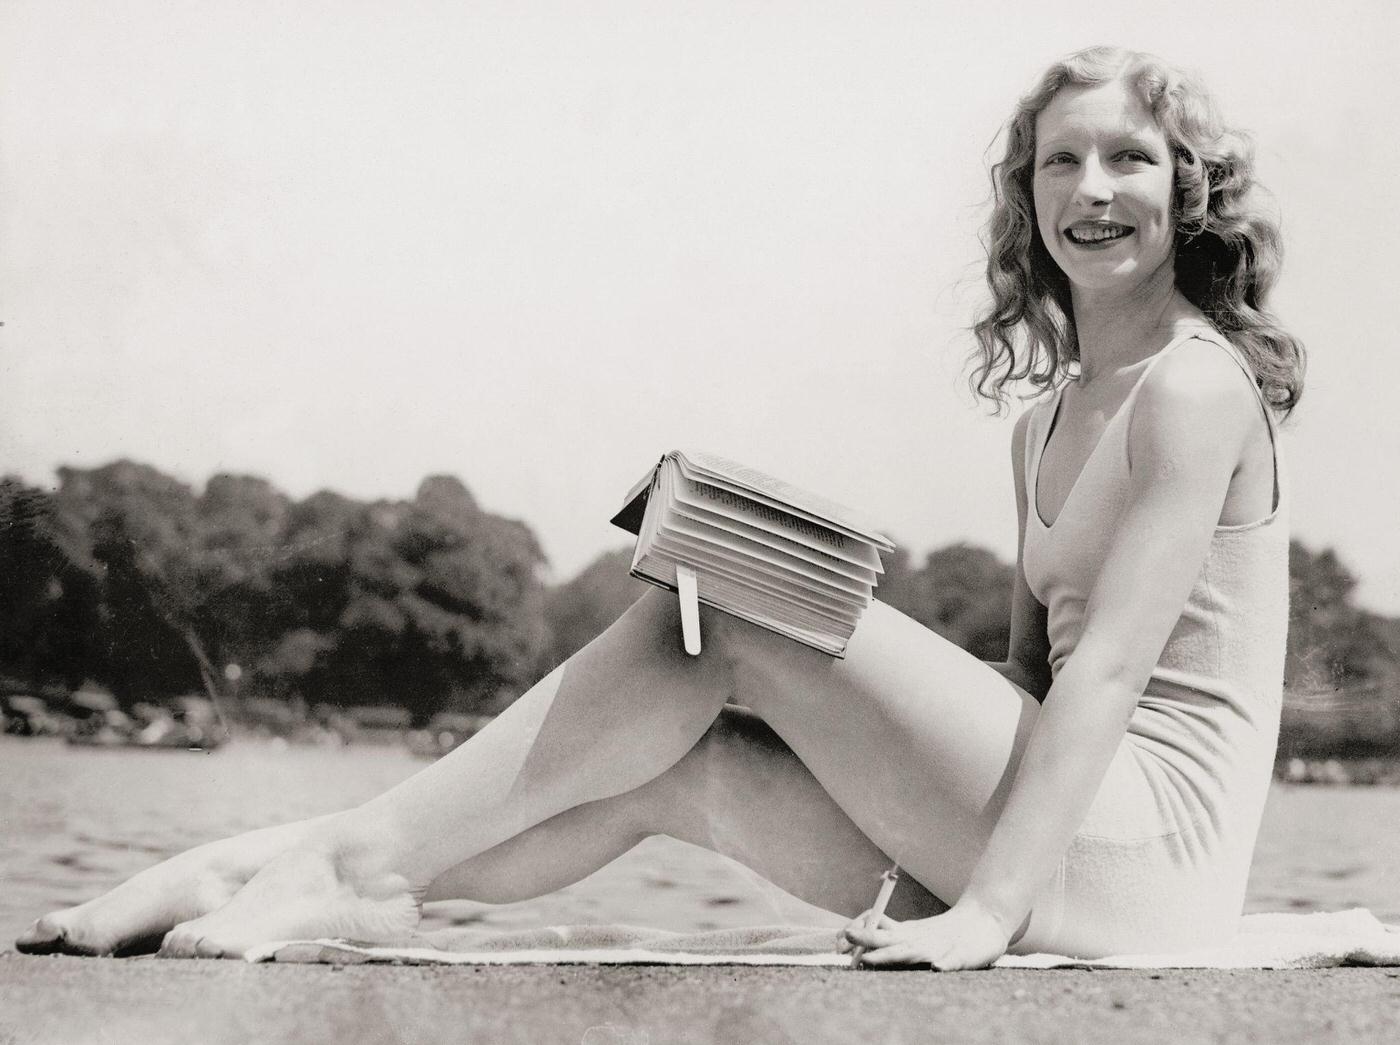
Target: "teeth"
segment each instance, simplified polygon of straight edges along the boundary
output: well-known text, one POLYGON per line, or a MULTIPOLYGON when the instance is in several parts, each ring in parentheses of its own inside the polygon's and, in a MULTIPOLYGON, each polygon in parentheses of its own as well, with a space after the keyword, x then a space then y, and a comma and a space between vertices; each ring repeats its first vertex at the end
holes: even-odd
POLYGON ((1083 243, 1098 242, 1119 238, 1127 234, 1127 230, 1120 227, 1115 228, 1072 229, 1067 232, 1072 241, 1083 243))

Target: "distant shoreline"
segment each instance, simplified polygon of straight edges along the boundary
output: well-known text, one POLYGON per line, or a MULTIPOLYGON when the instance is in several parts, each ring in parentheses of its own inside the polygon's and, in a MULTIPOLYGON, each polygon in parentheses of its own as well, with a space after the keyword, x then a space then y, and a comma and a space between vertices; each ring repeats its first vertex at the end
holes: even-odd
MULTIPOLYGON (((136 734, 109 733, 105 741, 65 723, 44 734, 28 735, 8 734, 16 740, 64 740, 76 751, 87 747, 105 750, 166 750, 178 754, 183 751, 206 753, 226 743, 265 743, 284 746, 317 747, 399 747, 416 757, 432 761, 448 753, 484 726, 491 716, 452 716, 453 720, 419 729, 379 724, 358 726, 351 715, 336 724, 306 722, 281 730, 235 722, 226 740, 216 744, 163 742, 143 743, 136 734)), ((1273 777, 1277 782, 1302 786, 1400 787, 1400 757, 1326 755, 1289 757, 1281 754, 1275 762, 1273 777)))

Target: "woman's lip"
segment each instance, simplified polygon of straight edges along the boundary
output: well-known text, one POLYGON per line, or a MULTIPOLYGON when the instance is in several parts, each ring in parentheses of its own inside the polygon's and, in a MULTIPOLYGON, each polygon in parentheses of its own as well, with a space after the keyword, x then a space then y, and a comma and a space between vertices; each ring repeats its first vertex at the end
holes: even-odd
POLYGON ((1135 231, 1134 227, 1112 222, 1085 222, 1072 225, 1066 228, 1063 233, 1064 237, 1075 246, 1084 247, 1104 246, 1118 242, 1130 235, 1135 231), (1100 231, 1115 232, 1119 234, 1105 239, 1081 241, 1074 238, 1074 233, 1100 232, 1100 231))

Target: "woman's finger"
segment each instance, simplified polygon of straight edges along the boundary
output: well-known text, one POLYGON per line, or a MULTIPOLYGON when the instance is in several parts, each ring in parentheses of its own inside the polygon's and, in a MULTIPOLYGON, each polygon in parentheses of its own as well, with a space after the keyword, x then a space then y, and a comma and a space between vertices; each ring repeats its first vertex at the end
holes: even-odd
POLYGON ((967 953, 959 950, 951 950, 934 961, 934 967, 940 971, 957 971, 988 968, 995 963, 997 957, 977 958, 969 957, 967 953))
POLYGON ((897 941, 896 935, 892 930, 856 927, 847 929, 845 933, 846 939, 853 944, 869 948, 887 946, 897 941))
POLYGON ((862 963, 878 967, 915 966, 919 965, 928 966, 930 962, 927 956, 922 955, 916 948, 906 944, 897 944, 868 951, 862 956, 862 963))

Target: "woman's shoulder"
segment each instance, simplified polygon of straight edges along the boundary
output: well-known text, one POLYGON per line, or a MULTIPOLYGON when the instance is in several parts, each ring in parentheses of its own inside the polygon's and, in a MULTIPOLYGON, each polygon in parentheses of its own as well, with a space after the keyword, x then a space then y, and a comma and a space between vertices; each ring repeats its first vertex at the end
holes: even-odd
POLYGON ((1239 349, 1214 328, 1191 329, 1173 340, 1144 378, 1141 393, 1144 398, 1156 399, 1167 405, 1205 404, 1220 407, 1236 406, 1257 409, 1257 393, 1252 372, 1239 349))
POLYGON ((1225 337, 1212 329, 1192 333, 1171 346, 1144 377, 1133 411, 1129 439, 1140 436, 1167 438, 1178 444, 1200 445, 1228 443, 1235 437, 1243 438, 1260 419, 1259 393, 1241 356, 1225 337))

